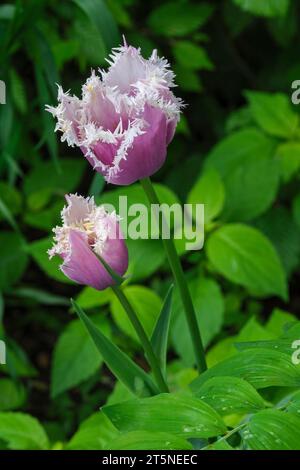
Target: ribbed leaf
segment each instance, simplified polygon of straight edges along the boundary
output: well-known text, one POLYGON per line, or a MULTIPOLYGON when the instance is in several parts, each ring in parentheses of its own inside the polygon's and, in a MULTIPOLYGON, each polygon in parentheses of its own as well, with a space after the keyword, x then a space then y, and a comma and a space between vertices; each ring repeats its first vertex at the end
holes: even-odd
POLYGON ((132 400, 115 405, 103 407, 103 411, 110 419, 117 429, 123 432, 135 431, 164 432, 169 433, 186 438, 206 438, 223 434, 226 430, 223 421, 213 408, 212 408, 203 401, 189 395, 160 394, 154 397, 136 400, 132 400))
POLYGON ((181 450, 192 450, 192 445, 185 440, 176 436, 167 433, 159 432, 155 433, 146 431, 134 431, 126 434, 123 434, 119 437, 113 440, 108 447, 109 450, 181 450))
POLYGON ((242 431, 242 436, 245 448, 259 450, 300 450, 300 418, 292 414, 277 410, 265 410, 252 415, 246 429, 242 431))
POLYGON ((258 389, 273 386, 300 387, 300 368, 292 363, 291 358, 292 357, 277 350, 258 348, 244 350, 237 355, 217 364, 208 370, 191 383, 191 387, 194 393, 198 393, 199 388, 211 377, 230 376, 241 377, 258 389))
POLYGON ((244 413, 252 411, 256 411, 265 408, 264 401, 254 388, 246 381, 237 377, 221 376, 223 377, 213 377, 206 381, 197 391, 196 396, 206 402, 222 415, 227 415, 235 413, 244 413))

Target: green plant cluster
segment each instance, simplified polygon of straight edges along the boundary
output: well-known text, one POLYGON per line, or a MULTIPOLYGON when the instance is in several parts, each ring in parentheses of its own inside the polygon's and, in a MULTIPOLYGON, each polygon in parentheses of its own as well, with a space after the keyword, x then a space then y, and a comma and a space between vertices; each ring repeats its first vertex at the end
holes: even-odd
POLYGON ((300 449, 300 367, 293 343, 300 339, 299 307, 300 251, 300 132, 299 107, 291 102, 292 82, 300 78, 298 51, 300 10, 297 0, 148 1, 130 0, 74 0, 66 2, 39 0, 18 0, 0 5, 0 79, 6 83, 6 104, 0 105, 0 339, 6 340, 7 365, 0 365, 0 449, 180 449, 227 450, 236 449, 300 449), (150 397, 146 385, 150 375, 145 371, 137 381, 127 363, 116 372, 116 381, 104 364, 108 353, 118 369, 121 349, 144 369, 141 346, 118 300, 108 291, 100 292, 73 284, 58 270, 59 260, 48 261, 52 227, 58 224, 64 193, 75 191, 95 196, 97 202, 117 204, 119 195, 126 195, 129 203, 148 203, 140 185, 118 188, 105 185, 101 176, 93 173, 80 152, 58 142, 51 116, 44 111, 45 104, 56 103, 57 82, 77 94, 91 68, 105 67, 105 55, 121 42, 121 33, 146 56, 155 48, 170 61, 177 76, 176 94, 187 102, 164 168, 154 178, 160 202, 205 203, 205 242, 202 251, 186 251, 182 240, 175 243, 183 262, 205 346, 209 369, 199 376, 195 368, 193 351, 178 291, 174 290, 171 305, 162 303, 173 281, 160 240, 127 240, 130 260, 127 282, 123 288, 150 338, 160 325, 164 334, 159 345, 171 392, 150 397), (79 319, 75 318, 75 309, 93 334, 94 342, 79 319), (76 299, 71 307, 69 297, 76 299))

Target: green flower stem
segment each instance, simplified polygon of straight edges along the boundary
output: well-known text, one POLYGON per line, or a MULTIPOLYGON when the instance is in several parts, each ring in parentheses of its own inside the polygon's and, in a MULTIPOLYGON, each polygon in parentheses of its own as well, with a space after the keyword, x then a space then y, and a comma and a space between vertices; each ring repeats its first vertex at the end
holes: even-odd
MULTIPOLYGON (((162 239, 164 246, 175 281, 180 293, 193 345, 196 363, 200 373, 207 369, 206 359, 198 323, 188 286, 186 280, 179 257, 172 239, 162 239)), ((153 187, 150 178, 139 180, 151 204, 159 204, 159 200, 153 187)))
POLYGON ((146 354, 149 363, 158 386, 161 392, 169 392, 168 387, 164 378, 157 358, 154 352, 150 341, 144 329, 133 308, 122 290, 119 286, 116 284, 111 286, 111 288, 119 300, 121 304, 126 312, 140 340, 146 354))

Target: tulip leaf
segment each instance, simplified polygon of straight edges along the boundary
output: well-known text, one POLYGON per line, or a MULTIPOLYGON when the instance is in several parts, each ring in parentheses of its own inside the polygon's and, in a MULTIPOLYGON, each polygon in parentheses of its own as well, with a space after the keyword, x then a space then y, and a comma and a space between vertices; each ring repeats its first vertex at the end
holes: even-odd
POLYGON ((255 294, 267 296, 272 294, 276 294, 285 299, 287 298, 287 292, 286 277, 278 255, 270 241, 260 232, 254 228, 243 224, 229 224, 223 226, 212 234, 206 244, 208 257, 215 268, 229 280, 245 287, 255 294))
POLYGON ((188 196, 188 204, 204 204, 204 208, 205 222, 206 224, 219 215, 219 214, 222 209, 224 204, 225 194, 225 188, 218 171, 211 167, 206 170, 200 177, 195 184, 191 190, 188 196))
POLYGON ((123 432, 136 431, 141 431, 145 430, 154 432, 164 432, 185 438, 206 438, 221 435, 227 430, 221 418, 216 411, 203 401, 190 395, 161 394, 154 397, 128 401, 122 403, 109 406, 104 406, 102 409, 112 422, 116 428, 123 432))
POLYGON ((125 354, 111 341, 101 332, 83 311, 76 302, 72 300, 72 304, 77 314, 84 324, 88 331, 102 357, 104 361, 116 377, 122 382, 135 394, 139 393, 144 385, 150 393, 156 393, 158 392, 157 388, 150 377, 125 354))
POLYGON ((38 420, 24 413, 10 412, 0 412, 0 439, 6 441, 10 449, 19 450, 45 450, 49 448, 49 443, 48 438, 44 430, 38 420))
POLYGON ((117 27, 113 17, 104 0, 73 0, 76 5, 85 13, 93 25, 97 27, 99 33, 103 39, 105 43, 108 52, 112 48, 118 46, 119 40, 119 35, 117 27))
POLYGON ((249 91, 245 93, 250 105, 250 110, 257 124, 266 132, 277 137, 292 138, 295 134, 296 129, 299 123, 299 116, 293 109, 289 97, 284 94, 278 93, 269 93, 249 91))
POLYGON ((163 371, 167 370, 166 369, 166 360, 169 330, 171 312, 171 308, 173 291, 173 285, 171 285, 164 300, 163 305, 156 324, 152 334, 151 341, 153 349, 156 354, 157 358, 159 359, 160 365, 163 371))

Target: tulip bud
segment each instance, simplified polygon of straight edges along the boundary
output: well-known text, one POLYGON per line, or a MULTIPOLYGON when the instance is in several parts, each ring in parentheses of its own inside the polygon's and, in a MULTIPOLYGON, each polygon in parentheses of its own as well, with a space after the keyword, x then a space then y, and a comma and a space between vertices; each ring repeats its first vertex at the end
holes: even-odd
POLYGON ((115 213, 111 214, 107 213, 103 206, 96 206, 93 197, 89 198, 85 198, 76 194, 71 194, 66 196, 67 204, 63 209, 61 214, 62 218, 62 225, 53 229, 55 234, 54 238, 55 244, 48 252, 50 259, 55 255, 59 255, 64 260, 60 268, 64 274, 75 282, 93 287, 98 290, 102 290, 115 283, 97 256, 101 257, 118 275, 123 276, 127 269, 128 265, 128 252, 118 222, 118 218, 115 213))
POLYGON ((71 146, 78 146, 96 171, 104 175, 107 182, 119 185, 128 185, 140 179, 149 177, 161 167, 166 159, 167 147, 174 135, 176 126, 179 119, 182 101, 174 96, 171 90, 174 86, 174 76, 166 59, 158 57, 155 49, 148 61, 142 57, 139 50, 126 44, 114 50, 110 56, 108 71, 100 71, 100 77, 93 72, 82 89, 82 99, 68 95, 59 86, 58 97, 59 104, 56 108, 48 106, 47 110, 57 118, 56 130, 62 131, 61 141, 66 141, 71 146))

